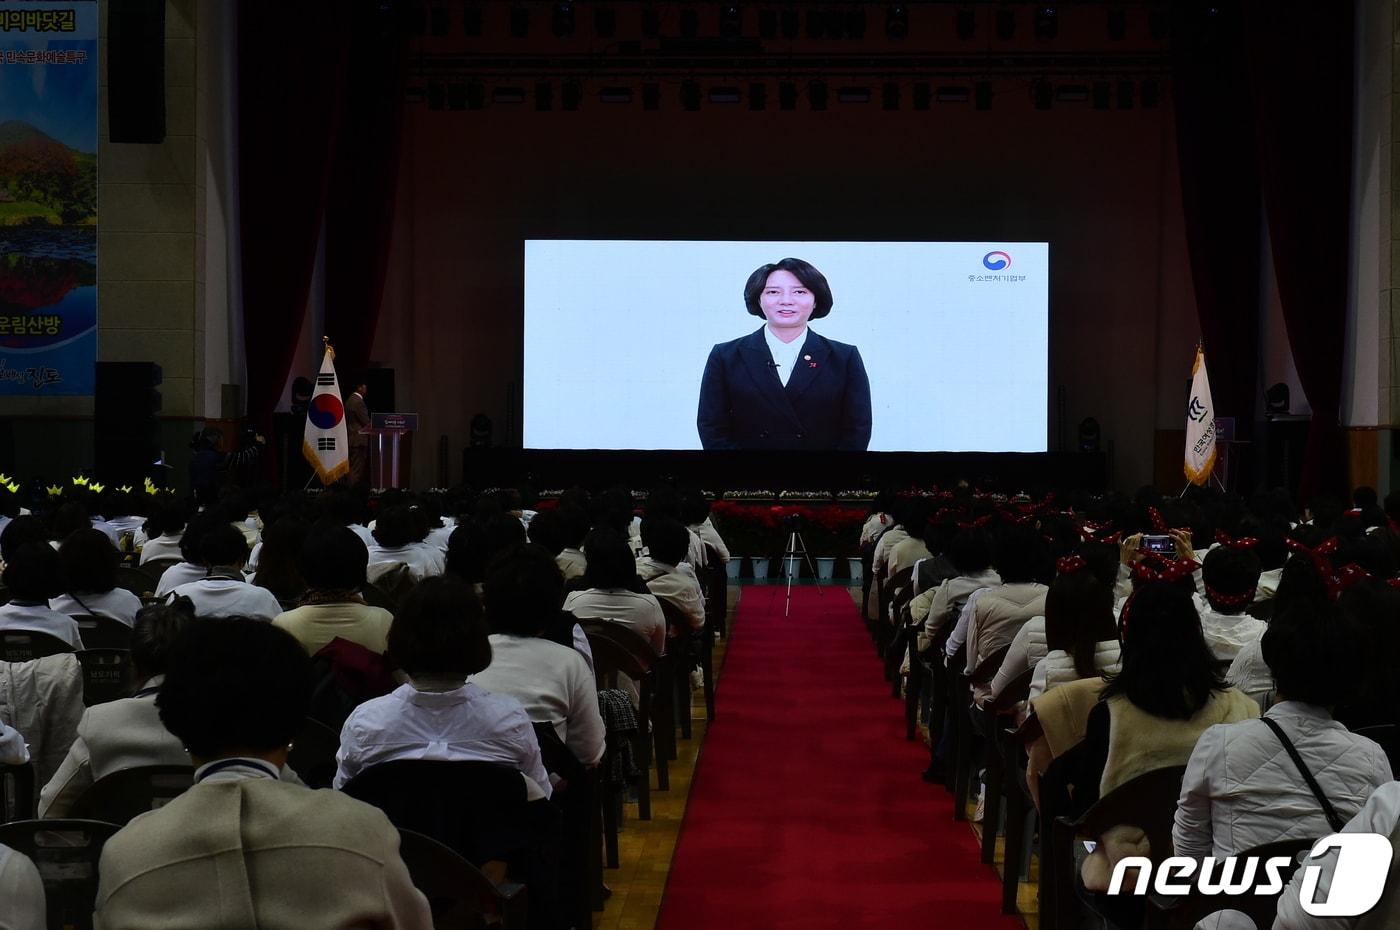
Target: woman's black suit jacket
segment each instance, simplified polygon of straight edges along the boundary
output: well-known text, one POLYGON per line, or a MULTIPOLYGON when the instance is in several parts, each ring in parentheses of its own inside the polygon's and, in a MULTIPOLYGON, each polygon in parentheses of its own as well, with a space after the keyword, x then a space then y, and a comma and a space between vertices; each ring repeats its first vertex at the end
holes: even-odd
POLYGON ((828 339, 809 329, 786 388, 781 382, 761 328, 747 336, 714 346, 708 358, 701 385, 697 424, 704 449, 749 449, 866 450, 871 434, 871 403, 869 381, 857 347, 828 339))

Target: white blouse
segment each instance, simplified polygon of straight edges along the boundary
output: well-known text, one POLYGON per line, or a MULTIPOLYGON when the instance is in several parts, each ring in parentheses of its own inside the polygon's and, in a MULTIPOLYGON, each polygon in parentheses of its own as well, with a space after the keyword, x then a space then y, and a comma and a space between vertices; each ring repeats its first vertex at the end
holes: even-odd
POLYGON ((511 695, 519 700, 534 723, 549 723, 577 759, 585 765, 594 765, 603 757, 605 730, 600 713, 596 682, 591 667, 576 650, 545 639, 494 634, 489 637, 493 655, 490 667, 470 677, 473 682, 490 693, 511 695))
POLYGON ((445 570, 445 557, 443 551, 424 543, 412 543, 406 546, 390 548, 384 547, 377 544, 369 548, 368 564, 371 576, 377 576, 373 566, 397 563, 405 564, 415 581, 420 581, 424 578, 443 574, 445 570))
POLYGON ((270 621, 283 612, 280 604, 270 591, 244 582, 217 578, 210 578, 178 586, 173 591, 173 595, 189 597, 194 602, 196 616, 203 618, 232 617, 248 617, 270 621))
POLYGON ((131 626, 142 605, 138 596, 122 588, 114 588, 106 592, 90 594, 81 593, 76 596, 67 594, 51 599, 49 605, 52 610, 71 616, 89 615, 109 617, 131 626))
POLYGON ((156 597, 163 597, 179 586, 205 578, 209 570, 204 566, 182 561, 174 565, 169 566, 162 574, 155 591, 156 597))
POLYGON ((704 597, 697 578, 689 565, 684 563, 673 567, 644 556, 637 561, 638 573, 646 583, 650 592, 658 598, 671 601, 685 614, 694 630, 703 628, 705 621, 705 608, 704 597))
POLYGON ((550 797, 552 790, 531 721, 520 701, 508 695, 489 693, 470 681, 459 688, 445 692, 420 691, 406 683, 388 695, 365 702, 353 711, 342 729, 334 787, 341 788, 358 773, 376 764, 402 759, 449 761, 491 761, 511 765, 522 771, 530 801, 550 797))
POLYGON ((594 589, 569 593, 562 608, 580 619, 606 620, 626 627, 644 638, 660 653, 665 652, 666 630, 665 617, 655 595, 638 593, 625 589, 594 589))
POLYGON ((74 618, 50 609, 46 604, 32 605, 22 605, 11 602, 0 607, 0 630, 8 630, 45 633, 67 642, 76 650, 85 649, 78 625, 74 618))
POLYGON ((0 930, 45 930, 47 925, 45 893, 41 877, 34 863, 26 856, 0 843, 0 901, 5 902, 0 917, 0 930))
POLYGON ((141 546, 140 558, 139 563, 143 565, 154 560, 181 559, 180 542, 183 534, 165 534, 154 539, 146 540, 141 546))

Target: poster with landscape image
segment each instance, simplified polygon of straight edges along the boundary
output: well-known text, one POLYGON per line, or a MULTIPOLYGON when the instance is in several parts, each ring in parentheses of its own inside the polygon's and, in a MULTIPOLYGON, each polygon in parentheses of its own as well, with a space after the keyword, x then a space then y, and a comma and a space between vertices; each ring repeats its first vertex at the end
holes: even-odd
POLYGON ((97 222, 98 10, 95 0, 46 1, 0 0, 0 395, 92 395, 96 354, 97 276, 96 249, 97 222))

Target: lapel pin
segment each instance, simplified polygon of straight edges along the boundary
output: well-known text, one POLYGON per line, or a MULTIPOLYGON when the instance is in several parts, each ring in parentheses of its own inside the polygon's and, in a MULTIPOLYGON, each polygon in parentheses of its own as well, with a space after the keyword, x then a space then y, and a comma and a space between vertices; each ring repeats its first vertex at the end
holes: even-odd
POLYGON ((811 357, 809 353, 808 355, 804 355, 803 358, 806 361, 811 361, 811 357))

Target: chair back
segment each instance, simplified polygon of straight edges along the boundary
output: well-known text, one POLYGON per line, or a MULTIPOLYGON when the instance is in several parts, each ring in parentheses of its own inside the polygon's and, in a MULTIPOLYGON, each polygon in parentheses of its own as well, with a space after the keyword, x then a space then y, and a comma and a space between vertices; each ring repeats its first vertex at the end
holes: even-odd
POLYGON ((82 667, 84 704, 89 707, 126 697, 130 692, 131 665, 131 650, 119 648, 89 648, 75 653, 82 667))
POLYGON ((415 887, 428 899, 436 930, 484 930, 489 926, 510 930, 524 929, 527 912, 527 895, 525 886, 509 882, 496 885, 474 865, 451 848, 425 834, 400 827, 400 853, 415 887))
POLYGON ((1257 892, 1257 888, 1270 882, 1272 878, 1262 864, 1272 858, 1288 858, 1292 863, 1278 871, 1278 876, 1285 888, 1299 867, 1299 859, 1310 851, 1316 839, 1278 841, 1253 848, 1238 854, 1241 860, 1257 859, 1261 864, 1256 870, 1253 883, 1239 891, 1204 896, 1193 882, 1190 894, 1180 898, 1164 899, 1155 896, 1148 898, 1153 908, 1149 913, 1148 927, 1164 927, 1168 930, 1190 930, 1207 917, 1220 911, 1238 911, 1249 917, 1257 928, 1269 928, 1273 926, 1282 889, 1272 893, 1257 892))
POLYGON ((1173 853, 1172 832, 1185 766, 1172 766, 1146 772, 1117 787, 1097 801, 1072 824, 1077 835, 1096 839, 1115 825, 1136 826, 1145 833, 1150 844, 1150 856, 1156 865, 1173 853))
POLYGON ((386 762, 369 767, 343 786, 344 793, 381 809, 396 827, 418 831, 445 844, 477 866, 493 860, 509 861, 532 843, 525 825, 527 796, 523 775, 513 767, 502 763, 479 761, 440 761, 409 759, 386 762))
POLYGON ((618 672, 637 682, 640 688, 649 678, 649 673, 657 661, 658 655, 648 642, 630 630, 610 621, 594 619, 580 619, 579 623, 588 639, 594 659, 595 677, 600 689, 616 687, 618 672))
POLYGON ((367 582, 359 592, 368 605, 381 608, 393 613, 398 611, 398 604, 394 597, 386 590, 374 582, 367 582))
POLYGON ((991 681, 1000 669, 1010 649, 1010 644, 1008 643, 986 657, 976 666, 970 677, 970 682, 974 684, 983 684, 991 681))
POLYGON ((142 598, 153 597, 159 578, 154 579, 150 573, 142 569, 129 566, 121 565, 116 568, 114 578, 117 587, 124 589, 142 598))
POLYGON ((0 843, 26 855, 35 865, 44 886, 48 927, 91 930, 99 880, 98 867, 103 846, 120 828, 113 824, 83 819, 46 819, 23 821, 0 825, 0 843))
POLYGON ((194 767, 190 766, 156 765, 136 767, 115 772, 100 778, 75 801, 72 810, 73 817, 105 821, 113 824, 124 825, 138 815, 161 807, 181 794, 193 784, 194 767))
POLYGON ((1033 668, 1025 671, 1007 683, 988 706, 989 710, 998 715, 1010 713, 1019 703, 1028 700, 1030 687, 1034 672, 1033 668))
POLYGON ((71 644, 55 636, 43 632, 11 629, 12 630, 0 630, 0 661, 11 662, 26 662, 52 655, 76 652, 71 644))
POLYGON ((307 717, 291 745, 287 764, 309 788, 331 788, 338 766, 336 755, 340 746, 339 732, 318 720, 307 717))
POLYGON ((179 563, 181 559, 173 558, 154 559, 139 565, 138 569, 146 574, 150 580, 152 591, 159 582, 165 571, 172 566, 179 563))
POLYGON ((689 635, 692 631, 689 617, 673 602, 661 597, 656 597, 665 618, 668 631, 674 637, 689 635))
POLYGON ((373 584, 385 592, 396 604, 400 603, 415 586, 416 581, 409 566, 401 561, 369 565, 367 572, 368 582, 373 584))
POLYGON ((109 648, 126 650, 130 648, 133 632, 132 627, 115 618, 98 615, 80 615, 72 617, 78 624, 82 640, 86 648, 91 649, 109 648))
POLYGON ((35 771, 32 761, 19 765, 0 765, 0 824, 31 819, 35 816, 35 771))

